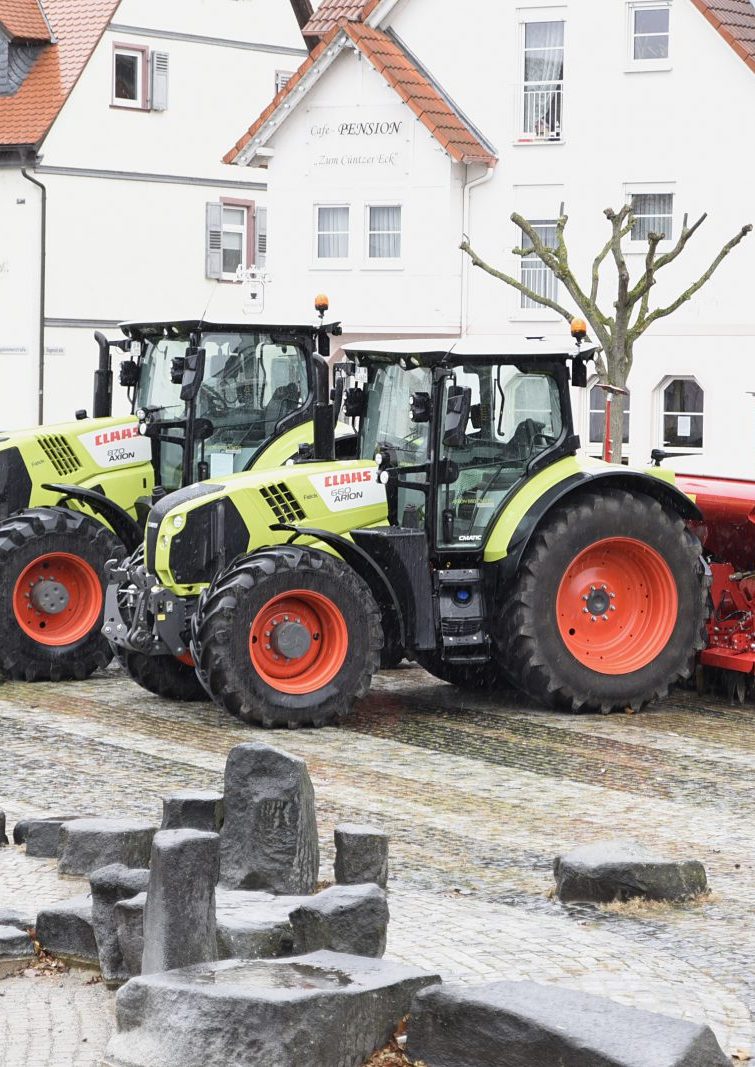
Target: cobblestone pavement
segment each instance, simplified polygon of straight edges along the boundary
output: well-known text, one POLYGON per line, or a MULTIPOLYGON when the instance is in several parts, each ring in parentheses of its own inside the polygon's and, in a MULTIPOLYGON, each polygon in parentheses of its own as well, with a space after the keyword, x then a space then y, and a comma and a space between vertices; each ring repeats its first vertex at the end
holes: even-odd
MULTIPOLYGON (((307 759, 316 790, 323 851, 322 878, 332 874, 332 828, 343 818, 376 820, 392 832, 391 920, 388 956, 438 969, 445 977, 468 981, 498 977, 535 979, 606 994, 626 1003, 710 1023, 725 1049, 755 1052, 751 1015, 755 1006, 755 707, 730 707, 719 699, 679 691, 662 705, 638 715, 583 716, 547 714, 512 693, 488 698, 466 695, 409 666, 376 678, 372 692, 342 729, 273 733, 244 727, 211 705, 174 705, 144 693, 113 669, 85 682, 54 686, 9 684, 0 687, 1 803, 11 824, 21 815, 61 811, 159 817, 161 795, 186 786, 219 788, 227 750, 240 740, 265 739, 307 759), (656 906, 602 909, 563 906, 549 898, 552 858, 570 846, 608 835, 637 838, 668 855, 697 857, 705 863, 713 892, 708 901, 689 907, 656 906)), ((0 1063, 5 1067, 63 1067, 96 1063, 112 1025, 112 994, 74 973, 56 978, 9 977, 0 982, 0 1063)), ((32 860, 13 847, 0 850, 0 904, 35 905, 81 892, 80 880, 59 879, 52 862, 32 860)))

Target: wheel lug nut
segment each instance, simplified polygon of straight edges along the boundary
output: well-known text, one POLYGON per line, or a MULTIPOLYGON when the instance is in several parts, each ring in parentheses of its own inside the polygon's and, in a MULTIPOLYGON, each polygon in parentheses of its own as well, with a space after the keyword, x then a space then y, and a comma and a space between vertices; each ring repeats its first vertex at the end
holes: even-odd
POLYGON ((271 631, 269 630, 264 631, 264 637, 270 637, 271 635, 271 631))
POLYGON ((583 594, 585 595, 582 595, 582 599, 585 601, 589 600, 588 599, 588 595, 587 594, 583 594))
POLYGON ((611 604, 609 610, 612 611, 616 611, 616 606, 611 604))
POLYGON ((269 651, 270 649, 271 651, 271 646, 268 642, 265 646, 265 649, 269 651))
POLYGON ((608 621, 608 617, 605 613, 602 617, 603 621, 608 621))
POLYGON ((589 614, 589 609, 586 607, 585 607, 581 610, 583 610, 583 613, 589 614))
POLYGON ((591 622, 595 623, 597 620, 596 616, 591 616, 591 622))
POLYGON ((610 592, 609 594, 610 598, 615 599, 616 595, 615 592, 610 592))

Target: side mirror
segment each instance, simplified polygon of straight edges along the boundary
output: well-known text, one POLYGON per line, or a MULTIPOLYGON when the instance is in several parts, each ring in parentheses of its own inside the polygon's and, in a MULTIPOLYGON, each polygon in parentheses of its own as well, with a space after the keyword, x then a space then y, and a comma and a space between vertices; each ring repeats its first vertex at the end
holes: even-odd
POLYGON ((346 390, 344 394, 343 410, 344 414, 347 418, 358 418, 363 416, 366 408, 366 395, 364 389, 357 387, 353 387, 346 390))
POLYGON ((432 408, 432 403, 430 394, 426 392, 416 392, 411 395, 410 402, 410 418, 413 423, 426 423, 430 421, 432 408))
POLYGON ((125 360, 120 363, 119 382, 122 387, 130 388, 137 385, 139 378, 140 368, 138 364, 132 360, 125 360))
POLYGON ((180 394, 181 401, 189 402, 195 400, 200 390, 204 375, 206 353, 204 349, 191 346, 186 351, 184 370, 181 382, 182 386, 180 394))
POLYGON ((585 359, 575 358, 572 363, 571 383, 575 387, 582 388, 586 388, 587 384, 587 368, 585 359))
POLYGON ((470 415, 472 391, 469 387, 463 388, 454 385, 449 391, 444 424, 443 443, 447 448, 462 448, 466 441, 466 430, 470 415))

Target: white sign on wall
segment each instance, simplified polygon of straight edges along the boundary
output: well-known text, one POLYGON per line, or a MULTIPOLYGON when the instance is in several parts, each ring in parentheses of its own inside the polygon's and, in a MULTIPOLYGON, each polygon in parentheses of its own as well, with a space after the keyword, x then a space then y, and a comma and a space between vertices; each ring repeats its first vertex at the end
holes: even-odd
POLYGON ((356 105, 350 107, 321 107, 308 109, 307 118, 308 176, 330 182, 339 175, 350 181, 353 174, 364 173, 384 180, 392 176, 404 178, 410 169, 415 122, 406 110, 389 107, 367 107, 356 105))

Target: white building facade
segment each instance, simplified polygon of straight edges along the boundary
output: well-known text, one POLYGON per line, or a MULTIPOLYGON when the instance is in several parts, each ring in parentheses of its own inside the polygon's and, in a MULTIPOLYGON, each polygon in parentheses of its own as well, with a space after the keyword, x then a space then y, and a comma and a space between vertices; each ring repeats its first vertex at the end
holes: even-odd
MULTIPOLYGON (((264 263, 267 174, 260 170, 240 171, 220 159, 252 111, 260 108, 307 55, 290 0, 45 0, 16 0, 7 9, 25 9, 29 19, 5 26, 0 3, 0 428, 11 429, 31 424, 71 419, 76 408, 91 407, 91 381, 96 359, 93 329, 103 329, 114 337, 118 321, 201 317, 237 322, 243 314, 241 286, 232 282, 237 264, 264 263), (23 171, 45 187, 46 207, 43 368, 40 376, 40 311, 42 190, 24 177, 23 171), (32 65, 3 86, 2 45, 13 69, 28 55, 32 65), (39 116, 56 96, 47 129, 39 116), (50 32, 34 28, 40 11, 50 32)), ((308 306, 287 311, 288 319, 310 314, 308 306)))
MULTIPOLYGON (((311 27, 323 43, 225 159, 266 171, 269 198, 266 318, 307 302, 312 291, 325 290, 349 338, 409 334, 566 334, 564 320, 468 264, 458 247, 464 232, 483 259, 570 307, 568 298, 536 261, 512 254, 523 238, 509 217, 519 211, 549 237, 565 204, 570 262, 588 287, 592 260, 609 235, 603 209, 631 202, 638 220, 626 247, 633 277, 643 272, 648 231, 666 233, 660 251, 672 248, 684 221, 708 212, 708 219, 678 260, 659 274, 652 305, 669 303, 703 273, 724 243, 755 216, 755 6, 743 0, 734 33, 719 24, 715 0, 571 0, 480 0, 462 9, 456 0, 370 0, 350 5, 324 0, 311 27), (336 19, 349 6, 353 21, 336 19)), ((652 328, 636 345, 625 452, 633 463, 646 463, 653 447, 692 454, 673 466, 743 476, 755 474, 755 305, 750 292, 755 274, 754 235, 740 245, 693 300, 652 328)), ((602 392, 590 389, 575 399, 583 446, 599 454, 602 431, 602 392)), ((616 270, 606 261, 599 296, 610 315, 616 270)))

